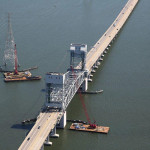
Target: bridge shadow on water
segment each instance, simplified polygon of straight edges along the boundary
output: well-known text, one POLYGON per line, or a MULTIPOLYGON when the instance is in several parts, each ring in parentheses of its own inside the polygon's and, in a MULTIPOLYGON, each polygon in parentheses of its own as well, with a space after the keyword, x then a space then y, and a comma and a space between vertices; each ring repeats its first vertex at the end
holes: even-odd
POLYGON ((27 130, 31 130, 34 125, 34 123, 30 124, 25 124, 27 125, 19 124, 15 124, 10 127, 13 129, 18 129, 27 130))

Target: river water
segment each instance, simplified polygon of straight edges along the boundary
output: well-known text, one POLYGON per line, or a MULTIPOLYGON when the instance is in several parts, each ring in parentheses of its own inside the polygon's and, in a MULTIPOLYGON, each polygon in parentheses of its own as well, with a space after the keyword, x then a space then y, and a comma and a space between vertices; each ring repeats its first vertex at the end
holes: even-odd
MULTIPOLYGON (((0 64, 2 65, 2 61, 7 32, 7 14, 11 12, 11 22, 16 44, 17 44, 18 57, 21 68, 27 68, 38 65, 39 69, 32 71, 32 75, 40 75, 44 78, 40 81, 12 83, 4 83, 2 73, 0 77, 0 150, 16 150, 20 145, 24 139, 27 132, 31 129, 32 125, 22 127, 20 123, 23 119, 33 118, 38 114, 45 100, 45 93, 41 90, 45 88, 44 76, 46 72, 53 71, 66 72, 69 65, 69 47, 70 43, 86 43, 89 50, 103 34, 119 13, 128 0, 71 0, 21 0, 0 0, 0 64)), ((53 147, 45 147, 45 150, 119 150, 146 150, 150 149, 150 96, 150 51, 149 47, 150 43, 150 32, 149 28, 150 22, 150 17, 149 0, 140 0, 134 11, 114 42, 108 54, 105 55, 103 63, 94 75, 92 83, 89 83, 89 90, 95 90, 104 89, 103 94, 95 95, 85 95, 84 98, 88 113, 92 121, 96 120, 97 124, 110 127, 110 131, 108 135, 77 132, 69 131, 69 122, 64 130, 57 130, 60 136, 58 139, 51 139, 53 143, 53 147)), ((79 119, 87 121, 78 95, 75 95, 67 110, 67 119, 79 119)))

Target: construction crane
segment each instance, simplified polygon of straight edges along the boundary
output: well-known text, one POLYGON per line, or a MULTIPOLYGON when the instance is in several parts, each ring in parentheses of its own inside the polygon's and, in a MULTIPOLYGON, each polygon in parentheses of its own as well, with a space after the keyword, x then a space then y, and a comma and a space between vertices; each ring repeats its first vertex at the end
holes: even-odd
POLYGON ((86 116, 86 118, 90 126, 90 128, 91 128, 95 129, 96 127, 96 123, 95 125, 96 121, 93 122, 95 123, 92 123, 88 114, 88 113, 84 100, 83 96, 80 89, 78 91, 80 98, 80 100, 82 104, 82 106, 84 110, 84 112, 86 116))
MULTIPOLYGON (((96 121, 94 121, 94 123, 91 122, 90 117, 89 118, 88 111, 87 111, 86 105, 85 105, 84 98, 83 98, 83 95, 82 96, 81 89, 80 88, 78 89, 78 93, 79 93, 80 100, 88 123, 90 125, 90 128, 95 129, 96 128, 96 124, 95 123, 96 123, 96 121)), ((73 67, 71 66, 72 74, 73 74, 74 80, 76 78, 76 75, 75 75, 73 67)), ((77 83, 78 84, 78 83, 77 83)), ((77 85, 78 86, 78 85, 77 85)))
POLYGON ((7 37, 5 46, 4 55, 3 62, 4 60, 4 65, 7 66, 7 64, 15 66, 15 61, 17 61, 17 65, 20 66, 18 63, 18 59, 15 55, 16 51, 15 53, 15 42, 12 30, 11 22, 10 17, 10 13, 8 13, 8 26, 7 37))

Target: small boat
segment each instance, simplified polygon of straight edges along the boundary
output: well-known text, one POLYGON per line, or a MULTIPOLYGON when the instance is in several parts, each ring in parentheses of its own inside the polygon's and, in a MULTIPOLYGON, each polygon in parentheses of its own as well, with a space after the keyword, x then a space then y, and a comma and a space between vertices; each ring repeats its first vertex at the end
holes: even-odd
POLYGON ((88 124, 87 123, 87 122, 80 120, 69 120, 68 118, 67 122, 78 123, 88 124))
POLYGON ((81 91, 82 94, 98 94, 103 92, 103 90, 98 90, 100 91, 81 91))
POLYGON ((43 77, 39 76, 33 76, 29 77, 26 77, 27 80, 39 80, 43 77))
POLYGON ((37 119, 38 118, 32 118, 34 119, 29 119, 22 121, 22 125, 28 124, 31 123, 35 123, 37 119))

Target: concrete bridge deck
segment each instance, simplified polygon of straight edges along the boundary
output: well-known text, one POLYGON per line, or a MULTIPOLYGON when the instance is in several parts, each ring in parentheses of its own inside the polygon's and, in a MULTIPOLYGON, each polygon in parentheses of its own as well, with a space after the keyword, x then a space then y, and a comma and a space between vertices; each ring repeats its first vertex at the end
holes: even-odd
MULTIPOLYGON (((131 13, 138 1, 139 0, 129 0, 118 16, 112 24, 99 40, 97 42, 89 52, 88 52, 86 60, 86 69, 87 69, 89 74, 90 74, 93 67, 99 59, 100 58, 102 54, 118 33, 131 13)), ((37 150, 41 149, 43 144, 51 131, 55 127, 58 120, 62 114, 62 112, 48 112, 46 113, 40 113, 39 117, 34 126, 23 142, 19 148, 19 150, 37 150)))
POLYGON ((46 139, 49 135, 50 131, 56 126, 58 118, 62 116, 62 113, 60 112, 43 112, 45 113, 40 113, 36 122, 34 126, 27 136, 26 137, 25 139, 19 148, 19 150, 37 150, 41 149, 42 146, 46 139))
POLYGON ((117 17, 110 27, 108 29, 103 35, 92 48, 88 53, 87 55, 86 64, 86 68, 89 72, 90 73, 92 68, 101 55, 105 50, 108 46, 118 33, 131 13, 138 1, 139 0, 129 0, 117 17))

